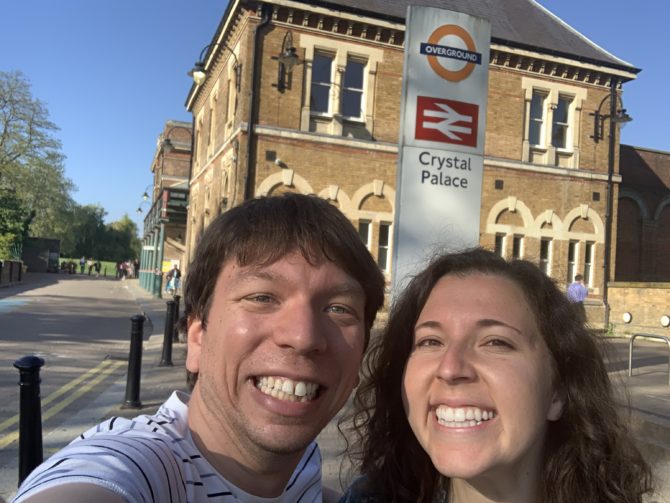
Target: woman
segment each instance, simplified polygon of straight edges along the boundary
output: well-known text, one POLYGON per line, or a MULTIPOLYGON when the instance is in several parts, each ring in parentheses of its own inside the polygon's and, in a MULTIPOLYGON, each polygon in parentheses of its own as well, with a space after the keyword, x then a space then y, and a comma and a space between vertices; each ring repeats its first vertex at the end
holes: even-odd
POLYGON ((491 501, 521 503, 639 503, 651 487, 650 471, 618 417, 611 385, 594 336, 574 317, 573 307, 556 285, 533 264, 523 261, 507 262, 491 252, 478 249, 438 257, 409 284, 392 309, 387 329, 374 343, 367 362, 367 373, 355 396, 352 429, 356 437, 348 453, 362 474, 341 501, 348 502, 431 502, 470 503, 491 501))

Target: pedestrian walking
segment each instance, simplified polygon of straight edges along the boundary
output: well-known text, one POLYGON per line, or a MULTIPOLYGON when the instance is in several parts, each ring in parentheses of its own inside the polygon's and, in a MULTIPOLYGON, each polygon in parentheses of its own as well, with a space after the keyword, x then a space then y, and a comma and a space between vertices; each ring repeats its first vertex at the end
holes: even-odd
POLYGON ((574 282, 569 285, 566 293, 568 298, 574 305, 579 321, 584 322, 586 321, 586 314, 584 305, 584 301, 588 295, 588 288, 585 286, 583 277, 580 273, 574 276, 574 282))

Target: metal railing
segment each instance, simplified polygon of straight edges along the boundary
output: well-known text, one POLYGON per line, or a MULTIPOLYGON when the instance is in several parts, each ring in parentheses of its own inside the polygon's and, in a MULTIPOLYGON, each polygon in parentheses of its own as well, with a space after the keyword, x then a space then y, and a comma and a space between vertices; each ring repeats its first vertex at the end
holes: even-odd
POLYGON ((669 351, 669 357, 668 364, 669 362, 668 377, 668 383, 670 386, 670 338, 666 336, 656 335, 655 334, 639 333, 632 336, 629 342, 629 350, 628 373, 628 377, 632 376, 633 345, 636 338, 641 337, 649 338, 654 339, 665 341, 667 343, 669 351))

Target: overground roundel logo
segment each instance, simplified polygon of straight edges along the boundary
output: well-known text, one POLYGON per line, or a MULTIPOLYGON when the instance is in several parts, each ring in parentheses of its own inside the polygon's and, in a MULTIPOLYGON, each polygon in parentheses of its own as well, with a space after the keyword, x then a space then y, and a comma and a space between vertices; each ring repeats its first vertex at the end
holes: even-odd
POLYGON ((457 82, 464 80, 473 72, 476 64, 481 64, 481 54, 476 51, 476 47, 473 39, 469 33, 463 28, 457 25, 450 24, 438 27, 430 36, 427 43, 421 43, 420 53, 426 55, 431 68, 441 77, 448 81, 457 82), (468 49, 463 49, 441 45, 440 42, 443 38, 451 35, 460 38, 468 49), (440 63, 441 58, 453 59, 465 62, 465 64, 460 70, 451 70, 447 68, 440 63))

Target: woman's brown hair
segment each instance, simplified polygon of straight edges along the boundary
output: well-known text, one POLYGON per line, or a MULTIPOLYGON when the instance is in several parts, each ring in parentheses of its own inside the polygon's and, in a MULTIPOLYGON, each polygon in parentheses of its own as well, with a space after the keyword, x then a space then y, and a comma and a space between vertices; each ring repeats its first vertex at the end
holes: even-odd
POLYGON ((361 492, 375 495, 375 501, 392 502, 432 502, 439 494, 448 495, 449 480, 439 474, 413 434, 405 415, 401 395, 402 375, 411 350, 415 323, 438 279, 448 274, 463 276, 475 273, 499 275, 512 280, 523 291, 553 360, 556 388, 564 399, 563 415, 559 420, 549 423, 545 446, 545 459, 540 483, 543 503, 641 503, 643 494, 651 491, 651 471, 632 441, 615 403, 612 388, 600 350, 600 341, 575 315, 573 306, 550 278, 532 263, 521 260, 507 261, 491 252, 478 248, 462 252, 442 255, 432 260, 428 267, 415 277, 393 304, 386 329, 373 341, 364 366, 364 377, 354 397, 354 409, 347 426, 353 435, 348 448, 349 458, 364 477, 358 483, 361 492))

